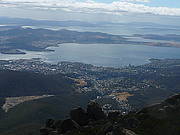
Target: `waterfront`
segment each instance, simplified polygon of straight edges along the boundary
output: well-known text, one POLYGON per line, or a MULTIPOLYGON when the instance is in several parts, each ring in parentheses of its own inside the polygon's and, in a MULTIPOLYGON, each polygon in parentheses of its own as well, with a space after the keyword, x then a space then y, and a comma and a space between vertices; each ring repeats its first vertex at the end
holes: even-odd
POLYGON ((23 55, 16 55, 0 54, 0 60, 21 59, 41 58, 43 61, 53 63, 57 63, 61 61, 79 62, 96 65, 98 66, 115 67, 120 67, 130 65, 128 64, 135 65, 141 65, 149 62, 148 60, 151 58, 159 58, 157 59, 171 58, 173 59, 180 58, 180 48, 164 47, 142 46, 144 45, 128 45, 106 44, 78 44, 70 43, 68 44, 60 44, 59 47, 51 47, 48 49, 52 49, 56 51, 52 52, 40 52, 26 51, 27 54, 23 55))

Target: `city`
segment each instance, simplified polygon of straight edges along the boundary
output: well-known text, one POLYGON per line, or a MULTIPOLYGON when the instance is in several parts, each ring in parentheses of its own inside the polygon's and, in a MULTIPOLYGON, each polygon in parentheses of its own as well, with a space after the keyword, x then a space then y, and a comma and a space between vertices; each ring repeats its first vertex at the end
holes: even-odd
MULTIPOLYGON (((180 64, 180 60, 176 59, 163 59, 165 60, 151 59, 149 63, 144 65, 138 66, 129 65, 129 66, 121 68, 103 67, 99 67, 88 64, 86 64, 75 62, 60 62, 56 64, 52 64, 44 62, 39 59, 32 59, 26 60, 20 59, 22 60, 7 60, 9 61, 1 60, 0 63, 0 70, 26 71, 31 72, 38 73, 46 75, 51 74, 56 74, 61 73, 69 79, 73 80, 75 84, 75 91, 79 93, 85 93, 91 91, 95 91, 99 93, 96 100, 102 102, 104 102, 107 98, 113 100, 110 102, 117 102, 120 107, 115 108, 122 111, 122 109, 124 113, 130 112, 133 108, 129 102, 128 98, 136 97, 136 94, 143 94, 143 92, 149 89, 169 89, 169 85, 162 82, 163 78, 167 78, 172 79, 174 76, 176 80, 179 72, 180 64)), ((173 88, 175 89, 170 91, 174 91, 177 89, 173 88)), ((109 108, 111 110, 113 109, 109 108)))

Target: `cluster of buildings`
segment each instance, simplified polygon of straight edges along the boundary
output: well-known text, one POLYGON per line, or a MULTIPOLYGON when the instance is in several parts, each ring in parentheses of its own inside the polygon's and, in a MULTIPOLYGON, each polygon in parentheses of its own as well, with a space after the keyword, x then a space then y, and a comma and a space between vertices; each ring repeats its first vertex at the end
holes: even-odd
MULTIPOLYGON (((157 75, 163 76, 163 70, 167 69, 164 67, 170 66, 164 61, 167 64, 163 64, 160 60, 160 67, 156 61, 149 64, 138 66, 129 66, 122 68, 99 67, 88 64, 86 64, 75 62, 60 62, 56 64, 45 63, 39 59, 33 59, 25 60, 21 60, 10 60, 6 61, 2 60, 0 62, 0 70, 4 70, 25 71, 29 71, 37 73, 48 74, 55 74, 60 73, 73 80, 76 82, 75 89, 79 92, 98 91, 103 96, 108 96, 111 98, 115 99, 124 110, 130 110, 131 106, 128 104, 128 100, 122 100, 116 95, 111 94, 114 93, 119 93, 128 92, 139 91, 143 89, 154 88, 159 88, 163 87, 154 81, 153 78, 157 75), (161 72, 157 72, 160 68, 161 72), (146 79, 150 77, 152 79, 146 79)), ((173 61, 176 63, 180 63, 180 61, 173 61)))

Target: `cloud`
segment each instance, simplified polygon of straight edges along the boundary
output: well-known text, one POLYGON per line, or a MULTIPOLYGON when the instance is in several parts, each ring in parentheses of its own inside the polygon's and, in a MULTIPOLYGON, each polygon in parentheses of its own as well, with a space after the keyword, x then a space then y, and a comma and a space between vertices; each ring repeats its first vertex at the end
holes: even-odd
POLYGON ((133 13, 147 13, 159 15, 167 15, 180 16, 180 8, 157 7, 153 7, 142 5, 144 4, 139 4, 127 1, 141 1, 148 2, 148 0, 134 0, 118 1, 110 3, 103 3, 97 2, 90 0, 86 1, 68 0, 0 0, 0 6, 13 7, 33 8, 51 10, 63 10, 69 12, 74 12, 93 13, 99 13, 114 14, 118 14, 120 15, 126 12, 133 13))
POLYGON ((132 2, 150 2, 150 0, 123 0, 121 1, 132 2))

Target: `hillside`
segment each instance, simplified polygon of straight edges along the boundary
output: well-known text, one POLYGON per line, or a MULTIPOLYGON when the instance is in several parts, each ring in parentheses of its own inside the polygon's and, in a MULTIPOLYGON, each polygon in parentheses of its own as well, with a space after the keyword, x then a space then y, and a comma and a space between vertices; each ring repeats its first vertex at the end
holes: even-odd
MULTIPOLYGON (((38 135, 39 129, 48 118, 59 119, 67 119, 69 112, 72 108, 80 106, 84 109, 90 100, 94 100, 100 104, 106 112, 111 110, 118 111, 124 115, 130 112, 151 104, 159 102, 176 93, 179 93, 179 65, 180 61, 177 59, 167 59, 161 60, 155 59, 151 59, 151 63, 139 66, 131 66, 117 69, 115 68, 97 67, 92 65, 80 63, 64 62, 54 65, 32 59, 32 60, 1 61, 0 80, 0 103, 2 108, 5 103, 11 105, 16 105, 9 109, 9 107, 6 113, 1 107, 0 112, 0 135, 38 135), (47 97, 42 95, 54 95, 51 97, 47 97)), ((131 129, 132 128, 127 128, 137 133, 141 133, 141 126, 145 125, 139 125, 139 127, 131 129)), ((129 117, 134 117, 140 121, 139 114, 134 113, 125 116, 129 117)), ((117 119, 115 117, 115 122, 121 121, 122 118, 127 118, 124 116, 119 116, 119 113, 117 119)), ((106 124, 107 121, 103 119, 102 124, 106 124)), ((116 115, 115 113, 110 115, 116 115)))
POLYGON ((52 135, 50 134, 56 135, 60 134, 67 135, 180 135, 180 116, 179 118, 180 111, 180 95, 176 95, 169 98, 163 102, 158 104, 147 107, 141 110, 141 111, 129 113, 128 115, 122 115, 117 112, 112 112, 105 116, 100 106, 96 103, 90 103, 87 107, 87 112, 81 108, 74 109, 70 113, 70 119, 63 120, 59 120, 55 121, 52 119, 47 120, 45 127, 40 129, 41 135, 52 135))
POLYGON ((40 124, 38 123, 42 123, 44 119, 50 116, 49 115, 48 111, 55 109, 51 116, 57 116, 63 118, 68 110, 71 106, 82 103, 82 104, 87 102, 82 102, 83 97, 79 95, 70 97, 74 92, 74 81, 73 81, 62 74, 45 74, 26 71, 20 71, 0 70, 0 107, 1 105, 0 112, 0 135, 1 133, 5 134, 4 131, 9 131, 13 130, 23 129, 27 126, 28 127, 27 132, 32 131, 30 132, 36 131, 37 134, 37 130, 40 124), (6 112, 2 108, 5 103, 7 99, 12 100, 11 103, 7 103, 11 106, 16 105, 6 112), (64 113, 56 115, 56 111, 60 111, 63 107, 64 113), (79 98, 80 101, 77 101, 73 98, 79 98), (44 95, 56 95, 51 97, 44 95), (32 101, 29 99, 32 98, 32 101), (63 104, 66 102, 66 105, 63 104))
POLYGON ((49 94, 55 95, 57 94, 72 93, 70 92, 74 91, 73 86, 73 81, 69 79, 67 79, 64 75, 60 74, 50 75, 46 75, 38 73, 28 72, 13 71, 5 70, 0 70, 0 97, 23 96, 31 96, 49 94))
POLYGON ((56 96, 40 99, 32 101, 25 102, 11 109, 6 113, 2 111, 0 115, 0 135, 38 135, 39 133, 39 129, 44 122, 48 118, 60 119, 64 119, 68 117, 68 113, 72 107, 73 108, 78 107, 78 106, 85 107, 92 98, 94 98, 92 94, 64 94, 56 96), (59 112, 61 113, 56 113, 59 112))

